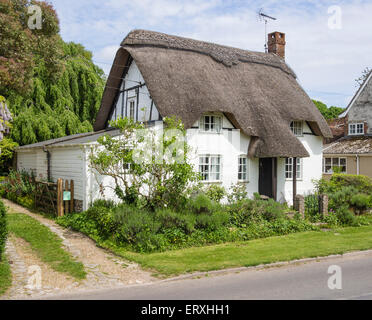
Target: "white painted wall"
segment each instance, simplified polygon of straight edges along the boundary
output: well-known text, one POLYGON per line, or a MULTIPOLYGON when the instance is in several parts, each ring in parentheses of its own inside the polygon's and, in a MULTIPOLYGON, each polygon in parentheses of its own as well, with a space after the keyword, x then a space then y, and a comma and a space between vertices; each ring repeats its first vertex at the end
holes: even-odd
POLYGON ((50 148, 51 156, 51 177, 54 183, 59 179, 70 180, 74 180, 74 198, 78 200, 84 200, 85 196, 84 183, 84 154, 82 148, 79 146, 75 147, 68 147, 50 148))
MULTIPOLYGON (((90 146, 86 145, 84 150, 81 146, 71 147, 49 148, 51 155, 51 175, 54 182, 59 178, 75 181, 75 199, 84 201, 84 210, 88 209, 89 205, 98 199, 104 198, 119 201, 114 192, 109 186, 115 186, 114 181, 108 177, 103 177, 93 172, 89 167, 88 157, 90 146), (105 187, 104 197, 101 193, 101 185, 105 187)), ((187 130, 187 140, 191 148, 191 161, 197 171, 199 167, 199 156, 206 154, 222 156, 222 181, 218 184, 223 186, 227 189, 238 182, 238 160, 240 155, 247 155, 250 138, 233 127, 227 118, 223 117, 223 129, 221 133, 208 133, 200 132, 198 122, 191 129, 187 130)), ((311 134, 310 128, 304 123, 304 135, 299 138, 309 153, 311 157, 302 159, 302 179, 298 180, 297 185, 298 194, 306 195, 314 190, 313 179, 320 179, 322 175, 322 138, 311 134)), ((46 179, 47 175, 47 165, 46 154, 41 148, 30 151, 19 151, 17 157, 18 170, 32 171, 46 179)), ((278 186, 277 191, 278 201, 292 203, 292 180, 285 180, 285 158, 278 158, 278 186)), ((259 159, 248 159, 249 169, 249 181, 245 183, 249 197, 259 190, 259 159)))
MULTIPOLYGON (((62 148, 49 148, 51 156, 51 179, 55 182, 60 178, 66 180, 74 180, 75 199, 80 200, 84 200, 86 191, 85 192, 84 179, 84 170, 85 166, 84 159, 84 155, 81 147, 64 147, 62 148)), ((17 170, 35 174, 38 180, 47 180, 47 154, 40 148, 36 149, 17 151, 17 170)))
MULTIPOLYGON (((134 99, 136 106, 137 104, 137 97, 138 99, 138 116, 135 110, 135 119, 138 119, 138 121, 149 121, 150 117, 151 106, 152 100, 149 93, 147 86, 142 86, 139 90, 138 96, 136 90, 132 90, 121 93, 119 97, 114 111, 111 120, 115 120, 121 117, 129 116, 129 104, 128 100, 134 99)), ((121 90, 128 89, 136 86, 140 83, 145 83, 145 82, 135 62, 133 61, 123 82, 121 86, 121 90)), ((159 119, 159 113, 154 103, 153 104, 151 116, 151 120, 155 121, 159 119)))

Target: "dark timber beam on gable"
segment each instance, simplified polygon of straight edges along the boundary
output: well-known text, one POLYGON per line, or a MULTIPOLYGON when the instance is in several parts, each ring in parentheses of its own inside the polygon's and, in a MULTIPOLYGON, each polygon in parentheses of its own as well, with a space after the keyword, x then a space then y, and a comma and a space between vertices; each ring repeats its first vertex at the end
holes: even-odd
POLYGON ((119 85, 116 87, 118 88, 116 92, 115 97, 112 104, 111 105, 110 112, 105 124, 105 128, 109 127, 108 126, 108 123, 112 118, 117 102, 122 91, 120 89, 125 77, 127 77, 126 76, 133 61, 133 59, 129 54, 127 62, 123 70, 123 73, 122 73, 119 85))

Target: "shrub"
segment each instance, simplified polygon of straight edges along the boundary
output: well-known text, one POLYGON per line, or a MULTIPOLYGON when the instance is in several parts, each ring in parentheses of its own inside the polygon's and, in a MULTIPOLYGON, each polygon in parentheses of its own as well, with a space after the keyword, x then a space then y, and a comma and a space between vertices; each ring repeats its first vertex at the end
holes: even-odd
POLYGON ((372 196, 369 196, 365 194, 357 194, 351 197, 351 203, 355 209, 356 208, 359 212, 359 214, 361 214, 369 207, 371 199, 372 196))
POLYGON ((72 228, 72 229, 83 233, 92 238, 96 240, 100 240, 99 231, 99 227, 95 221, 89 218, 85 211, 81 213, 75 213, 63 216, 64 217, 58 217, 56 221, 58 224, 66 228, 72 228))
POLYGON ((142 237, 144 232, 150 234, 156 234, 160 230, 161 226, 159 222, 155 220, 155 216, 154 213, 150 212, 126 205, 122 205, 114 209, 114 220, 121 224, 116 231, 115 238, 118 244, 123 243, 136 244, 142 237))
POLYGON ((357 221, 353 213, 345 206, 340 208, 336 211, 337 218, 339 222, 343 225, 347 225, 350 226, 355 225, 357 221))
POLYGON ((372 194, 372 179, 366 176, 360 175, 337 174, 333 174, 329 181, 322 179, 316 182, 318 191, 321 193, 330 194, 336 192, 344 187, 352 187, 356 189, 358 193, 372 194))
POLYGON ((186 234, 191 234, 195 230, 196 216, 193 214, 183 214, 177 213, 169 209, 161 209, 156 212, 156 219, 161 225, 162 230, 174 228, 182 229, 186 234))
POLYGON ((99 236, 103 238, 108 238, 113 235, 116 229, 116 224, 113 217, 112 208, 110 210, 110 204, 103 202, 97 202, 85 212, 88 219, 90 219, 95 222, 99 236))
POLYGON ((226 191, 224 187, 217 185, 210 185, 206 190, 205 195, 210 199, 215 202, 220 203, 223 198, 225 197, 226 193, 226 191))
POLYGON ((0 199, 0 262, 5 248, 5 245, 7 237, 7 229, 6 212, 6 208, 3 202, 0 199))
POLYGON ((196 217, 196 225, 195 225, 197 229, 204 229, 210 231, 214 231, 221 228, 221 227, 226 226, 229 222, 229 217, 228 213, 224 212, 216 212, 210 215, 208 214, 201 214, 196 217))
POLYGON ((241 201, 247 198, 248 194, 246 190, 248 190, 247 189, 245 184, 239 184, 239 183, 235 185, 230 186, 229 193, 227 197, 230 204, 241 201))
POLYGON ((33 195, 33 194, 35 190, 35 186, 33 182, 34 176, 29 174, 26 172, 20 172, 12 170, 11 170, 8 176, 5 180, 2 186, 6 193, 11 193, 17 196, 22 196, 33 195))
POLYGON ((202 193, 200 193, 195 197, 190 199, 188 203, 188 207, 191 212, 196 214, 207 213, 211 213, 216 209, 216 205, 209 197, 202 193))
POLYGON ((12 197, 14 202, 15 202, 22 206, 31 210, 35 209, 35 202, 34 197, 30 195, 21 197, 18 197, 13 195, 12 197))

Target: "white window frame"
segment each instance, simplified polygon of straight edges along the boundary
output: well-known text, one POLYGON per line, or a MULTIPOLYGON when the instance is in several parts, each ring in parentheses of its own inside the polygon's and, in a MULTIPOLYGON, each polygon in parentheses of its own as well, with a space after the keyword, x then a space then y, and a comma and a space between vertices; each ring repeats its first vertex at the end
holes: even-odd
POLYGON ((222 159, 223 161, 222 155, 214 154, 201 154, 203 155, 199 155, 199 173, 202 177, 202 182, 208 183, 215 182, 222 182, 222 159), (212 174, 213 175, 218 175, 217 179, 211 179, 212 174), (218 159, 219 163, 217 164, 211 160, 215 160, 218 159), (214 166, 215 167, 219 166, 219 170, 215 170, 214 166), (205 175, 207 179, 204 179, 205 175))
POLYGON ((246 155, 242 155, 238 157, 238 181, 241 182, 248 182, 249 180, 249 160, 247 156, 246 155), (242 160, 245 160, 245 163, 242 163, 242 160), (245 170, 243 169, 245 166, 245 170))
POLYGON ((199 123, 199 130, 204 133, 218 133, 218 134, 222 132, 223 122, 223 117, 220 115, 208 114, 201 116, 199 123), (208 121, 205 120, 209 119, 208 120, 208 121))
POLYGON ((303 136, 303 121, 292 121, 290 125, 291 130, 294 135, 297 136, 303 136))
POLYGON ((363 135, 364 133, 364 123, 349 123, 349 135, 363 135))
MULTIPOLYGON (((287 181, 293 181, 293 158, 286 158, 285 161, 285 177, 287 181)), ((303 178, 303 159, 301 158, 297 158, 297 175, 296 179, 298 180, 302 180, 303 178)))
POLYGON ((345 171, 340 171, 343 173, 347 173, 347 158, 345 157, 324 157, 323 160, 323 166, 322 170, 323 174, 333 174, 333 167, 345 167, 345 171), (332 160, 331 161, 330 165, 329 162, 327 165, 327 159, 328 159, 332 160), (341 160, 344 160, 345 164, 341 164, 341 160), (327 167, 329 167, 329 169, 327 172, 327 167))

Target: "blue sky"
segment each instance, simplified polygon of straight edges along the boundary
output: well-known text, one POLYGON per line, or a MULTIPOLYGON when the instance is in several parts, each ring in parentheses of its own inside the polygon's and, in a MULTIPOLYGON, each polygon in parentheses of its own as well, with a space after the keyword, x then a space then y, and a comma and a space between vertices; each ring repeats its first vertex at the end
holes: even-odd
POLYGON ((264 25, 256 16, 260 8, 278 19, 269 23, 268 31, 280 31, 286 33, 287 41, 287 62, 297 74, 299 82, 312 98, 321 100, 329 105, 346 107, 356 90, 355 81, 365 67, 372 67, 372 49, 371 32, 372 0, 329 1, 273 0, 253 1, 231 0, 112 0, 51 0, 58 13, 61 24, 61 33, 64 40, 81 43, 94 54, 94 61, 108 73, 116 51, 120 43, 131 29, 146 29, 228 45, 250 50, 264 51, 264 25), (338 6, 342 15, 335 16, 335 11, 327 12, 331 6, 338 6), (339 29, 329 28, 329 19, 338 23, 339 29))

